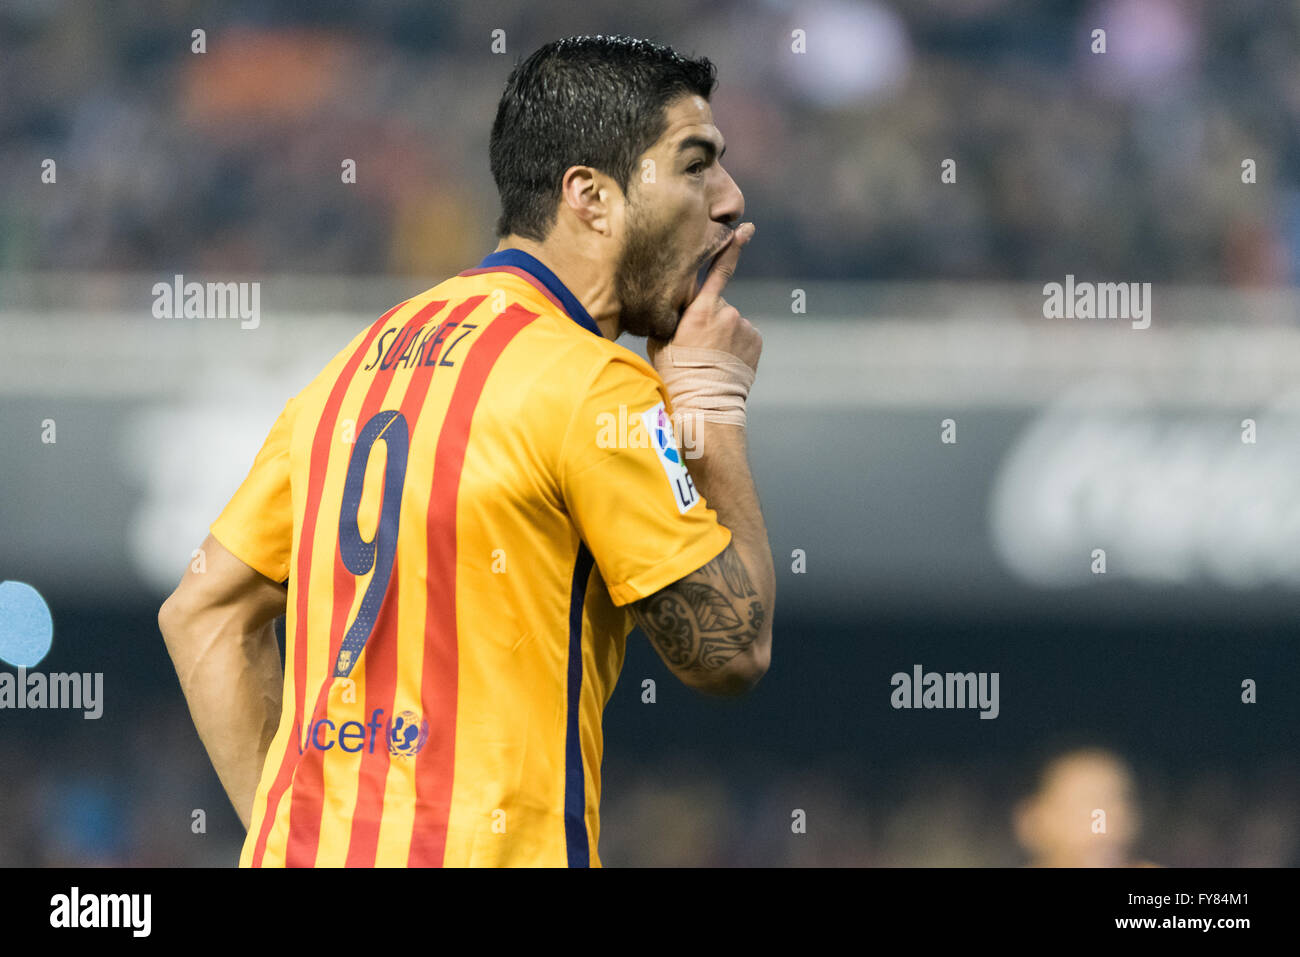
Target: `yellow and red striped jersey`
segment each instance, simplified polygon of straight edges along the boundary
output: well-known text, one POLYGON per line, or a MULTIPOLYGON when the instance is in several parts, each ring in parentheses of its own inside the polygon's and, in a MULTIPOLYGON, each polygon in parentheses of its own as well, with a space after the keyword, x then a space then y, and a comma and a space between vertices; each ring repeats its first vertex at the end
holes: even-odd
POLYGON ((241 486, 211 528, 213 536, 247 565, 288 586, 283 711, 257 790, 241 866, 598 865, 601 717, 622 665, 631 618, 625 606, 676 581, 720 554, 731 538, 693 486, 670 425, 668 395, 651 365, 604 336, 581 304, 538 259, 511 248, 393 308, 361 333, 285 406, 241 486))

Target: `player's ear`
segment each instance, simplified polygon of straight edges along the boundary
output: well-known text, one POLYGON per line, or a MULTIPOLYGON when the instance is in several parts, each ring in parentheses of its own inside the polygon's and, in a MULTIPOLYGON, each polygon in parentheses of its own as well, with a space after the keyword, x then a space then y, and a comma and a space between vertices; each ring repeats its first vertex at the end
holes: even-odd
POLYGON ((603 234, 610 234, 614 221, 613 214, 615 205, 622 202, 622 194, 611 178, 590 166, 576 166, 568 168, 562 180, 561 200, 581 222, 603 234))

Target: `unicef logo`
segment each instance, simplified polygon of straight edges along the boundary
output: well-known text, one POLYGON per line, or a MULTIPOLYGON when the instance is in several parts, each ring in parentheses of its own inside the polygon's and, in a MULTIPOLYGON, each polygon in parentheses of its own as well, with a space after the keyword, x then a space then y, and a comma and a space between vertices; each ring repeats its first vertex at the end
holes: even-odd
POLYGON ((388 746, 391 754, 398 756, 413 756, 419 753, 428 738, 428 722, 412 711, 405 710, 392 717, 388 724, 387 733, 388 746))
POLYGON ((678 464, 680 460, 671 431, 671 427, 665 411, 661 408, 658 412, 658 421, 654 433, 656 444, 661 454, 674 464, 678 464))

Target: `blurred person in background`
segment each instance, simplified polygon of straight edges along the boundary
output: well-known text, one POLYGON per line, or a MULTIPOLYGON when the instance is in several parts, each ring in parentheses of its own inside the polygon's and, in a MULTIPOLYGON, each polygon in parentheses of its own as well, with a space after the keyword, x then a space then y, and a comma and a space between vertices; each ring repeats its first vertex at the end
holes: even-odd
POLYGON ((1131 852, 1140 828, 1140 812, 1135 798, 1133 776, 1127 764, 1116 755, 1102 748, 1085 748, 1066 752, 1050 760, 1042 771, 1036 791, 1017 805, 1013 814, 1015 831, 1019 843, 1030 856, 1031 867, 1117 867, 1154 865, 1134 860, 1131 852))

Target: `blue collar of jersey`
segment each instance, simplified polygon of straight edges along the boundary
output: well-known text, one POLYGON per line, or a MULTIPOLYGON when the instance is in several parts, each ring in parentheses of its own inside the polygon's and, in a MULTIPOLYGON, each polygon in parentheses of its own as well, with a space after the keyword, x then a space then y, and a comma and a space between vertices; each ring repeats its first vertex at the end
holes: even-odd
POLYGON ((602 336, 599 327, 579 301, 555 275, 552 271, 532 255, 519 249, 511 248, 492 253, 483 259, 478 268, 490 268, 504 266, 519 268, 531 274, 560 302, 571 319, 584 328, 598 336, 602 336))

